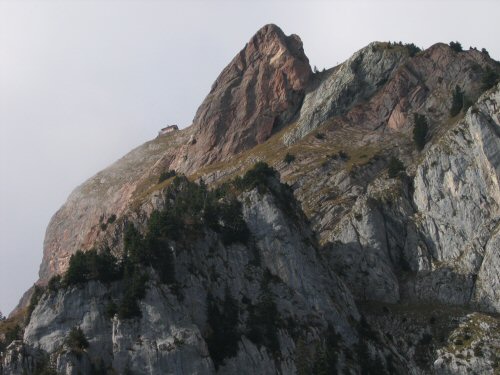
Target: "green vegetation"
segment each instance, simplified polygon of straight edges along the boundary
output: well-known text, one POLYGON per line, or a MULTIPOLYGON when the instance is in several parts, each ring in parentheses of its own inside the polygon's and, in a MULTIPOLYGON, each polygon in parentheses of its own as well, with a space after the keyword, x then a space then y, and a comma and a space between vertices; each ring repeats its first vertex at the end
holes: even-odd
POLYGON ((30 300, 27 311, 25 319, 25 323, 26 325, 30 322, 32 312, 33 312, 37 305, 44 292, 43 288, 37 285, 33 285, 33 292, 30 298, 30 300))
POLYGON ((146 273, 141 268, 136 265, 131 265, 130 267, 126 267, 124 274, 124 281, 125 291, 122 299, 117 309, 119 319, 129 319, 141 317, 142 315, 138 302, 145 297, 146 293, 148 277, 146 273))
POLYGON ((106 316, 110 319, 112 319, 118 312, 118 307, 115 302, 111 301, 106 305, 106 316))
POLYGON ((358 331, 360 339, 356 347, 358 362, 360 366, 362 375, 384 375, 387 373, 380 357, 376 354, 373 356, 368 347, 368 342, 377 342, 378 340, 377 333, 369 324, 363 316, 362 317, 358 326, 358 331))
POLYGON ((62 276, 60 275, 54 275, 56 276, 51 277, 47 285, 48 290, 51 291, 57 291, 62 285, 62 276))
POLYGON ((312 368, 311 354, 310 354, 308 346, 304 340, 301 337, 297 342, 295 350, 295 366, 297 370, 297 375, 307 375, 311 374, 312 368))
POLYGON ((176 176, 176 171, 174 170, 167 170, 169 171, 163 172, 161 173, 158 180, 158 183, 165 181, 170 178, 176 176))
POLYGON ((108 224, 113 224, 116 220, 117 216, 114 214, 113 214, 108 218, 107 223, 108 224))
POLYGON ((337 368, 338 358, 338 354, 340 347, 341 336, 336 333, 333 326, 329 326, 325 334, 325 338, 317 344, 315 353, 312 364, 312 375, 321 375, 334 374, 338 373, 337 368))
POLYGON ((462 52, 463 50, 461 43, 457 41, 453 42, 453 41, 449 43, 450 48, 454 51, 457 52, 462 52))
POLYGON ((241 337, 241 333, 238 328, 239 316, 239 311, 238 302, 232 296, 228 288, 226 288, 223 306, 221 311, 217 306, 217 302, 210 293, 207 296, 207 318, 210 330, 206 340, 211 357, 217 369, 222 364, 225 359, 237 355, 238 343, 241 337))
POLYGON ((261 286, 261 292, 257 304, 249 307, 249 315, 247 323, 247 337, 253 342, 258 345, 262 345, 268 348, 271 353, 276 354, 279 352, 279 342, 277 332, 279 325, 280 325, 279 314, 274 298, 269 286, 270 281, 270 277, 264 277, 261 286))
POLYGON ((401 160, 400 160, 396 157, 392 156, 390 160, 388 166, 388 174, 389 178, 394 178, 399 176, 405 169, 405 167, 401 160))
POLYGON ((54 365, 50 362, 50 359, 48 355, 42 355, 35 360, 35 362, 32 374, 35 375, 58 375, 54 365))
POLYGON ((4 331, 4 338, 2 341, 0 338, 0 352, 2 352, 9 346, 12 341, 21 339, 22 337, 22 330, 20 325, 19 324, 15 324, 15 325, 8 326, 4 331))
MULTIPOLYGON (((166 202, 164 208, 151 214, 146 228, 142 234, 131 224, 126 224, 124 232, 124 253, 119 261, 109 249, 101 250, 77 251, 70 259, 68 270, 63 276, 55 276, 49 282, 48 289, 52 291, 72 285, 80 285, 92 280, 106 283, 121 280, 124 291, 121 299, 116 302, 109 302, 105 312, 110 318, 117 314, 120 319, 129 319, 141 316, 139 301, 145 297, 149 278, 148 269, 154 269, 161 282, 170 286, 176 294, 178 289, 175 273, 175 253, 172 246, 173 241, 185 241, 202 236, 207 229, 219 234, 222 242, 227 246, 237 242, 247 243, 251 235, 243 218, 241 202, 236 197, 236 193, 256 188, 260 193, 272 192, 278 203, 292 214, 296 216, 296 211, 292 205, 293 197, 290 187, 277 181, 277 172, 265 163, 259 162, 242 177, 210 191, 203 182, 198 183, 192 182, 183 176, 175 176, 165 192, 166 202)), ((254 316, 265 316, 273 322, 273 305, 268 298, 263 298, 256 308, 254 316)), ((262 342, 275 347, 275 341, 271 335, 271 323, 262 327, 263 337, 262 342)), ((230 322, 227 311, 223 311, 221 316, 230 322)), ((110 217, 107 222, 112 224, 117 217, 110 217)), ((213 338, 217 343, 221 340, 217 334, 213 338)), ((212 317, 217 321, 217 315, 212 311, 212 317)), ((231 297, 226 298, 230 306, 231 297)), ((227 328, 223 336, 227 336, 227 328)))
POLYGON ((413 43, 408 43, 402 44, 404 43, 400 41, 398 42, 390 42, 386 43, 386 47, 389 49, 395 48, 397 47, 401 47, 405 48, 408 52, 409 56, 412 57, 416 55, 418 53, 422 50, 413 43))
MULTIPOLYGON (((201 231, 205 225, 212 230, 222 235, 223 242, 227 245, 237 242, 245 242, 250 236, 242 215, 241 204, 230 191, 230 186, 224 186, 210 191, 204 183, 197 184, 189 181, 186 177, 176 177, 166 192, 168 199, 165 209, 152 215, 148 226, 149 231, 146 239, 149 243, 150 249, 154 247, 156 241, 164 241, 165 239, 178 240, 184 235, 195 235, 201 231)), ((151 254, 144 254, 149 260, 154 259, 155 251, 151 254)))
POLYGON ((82 330, 80 327, 73 327, 69 333, 66 339, 66 343, 72 352, 78 356, 86 349, 89 347, 89 343, 82 330))
POLYGON ((422 115, 415 113, 414 118, 413 139, 418 149, 418 150, 422 150, 426 143, 426 139, 428 131, 428 125, 426 117, 422 115))
POLYGON ((288 164, 292 163, 295 159, 295 156, 293 154, 287 153, 285 156, 283 161, 288 164))
MULTIPOLYGON (((209 190, 203 182, 199 184, 189 181, 185 176, 176 176, 165 192, 167 199, 164 210, 152 212, 144 236, 131 224, 127 225, 124 232, 124 254, 120 261, 107 249, 103 251, 91 250, 86 252, 78 251, 71 257, 68 269, 63 278, 55 277, 49 283, 49 290, 55 290, 61 286, 77 285, 93 280, 107 283, 117 280, 122 280, 124 287, 123 299, 107 312, 110 317, 117 313, 120 319, 128 319, 142 316, 138 302, 145 297, 148 278, 147 269, 153 268, 159 276, 161 282, 170 286, 176 290, 175 265, 175 255, 169 242, 200 235, 206 227, 219 234, 224 245, 247 241, 250 234, 242 215, 241 204, 231 192, 231 186, 226 185, 214 190, 209 190)), ((262 175, 258 171, 253 178, 248 176, 240 180, 249 185, 259 182, 262 175)))
POLYGON ((105 283, 117 280, 121 277, 116 257, 112 255, 109 248, 99 253, 94 249, 84 252, 80 250, 71 256, 70 260, 69 267, 64 276, 63 281, 64 285, 74 285, 83 283, 92 280, 97 280, 105 283))
POLYGON ((108 316, 112 317, 116 312, 121 319, 126 319, 140 316, 140 309, 138 305, 138 300, 144 298, 146 289, 147 276, 140 266, 137 254, 139 254, 142 243, 139 244, 131 239, 131 232, 136 234, 140 238, 138 233, 133 227, 125 232, 125 253, 121 262, 107 249, 100 252, 94 249, 90 250, 86 252, 78 251, 71 257, 68 269, 62 278, 58 276, 53 277, 49 282, 48 286, 49 290, 55 290, 72 285, 80 285, 89 281, 93 280, 107 283, 118 280, 122 280, 124 285, 124 294, 119 306, 115 306, 113 314, 107 309, 108 316))
POLYGON ((315 134, 315 138, 319 140, 324 140, 325 138, 325 134, 320 132, 316 133, 315 134))
POLYGON ((330 156, 333 159, 338 159, 344 161, 350 160, 348 159, 350 158, 349 156, 345 151, 341 150, 339 152, 330 156))
MULTIPOLYGON (((299 338, 296 345, 294 360, 297 371, 297 375, 323 375, 338 374, 342 373, 338 367, 338 358, 341 347, 342 336, 336 334, 333 327, 329 325, 326 331, 321 334, 322 338, 315 342, 311 342, 307 344, 303 337, 299 338)), ((346 359, 353 361, 352 354, 346 353, 346 359)))
POLYGON ((241 190, 251 190, 255 188, 261 193, 268 191, 269 187, 269 179, 277 177, 277 172, 266 163, 264 162, 257 162, 252 169, 246 172, 246 174, 242 177, 236 177, 233 182, 236 187, 241 190))
POLYGON ((26 317, 26 311, 19 311, 12 316, 8 318, 3 317, 0 321, 0 352, 4 351, 5 349, 12 341, 17 340, 22 338, 23 331, 23 327, 25 322, 26 317))
POLYGON ((482 78, 482 88, 483 90, 487 90, 494 86, 495 84, 499 82, 500 78, 498 73, 496 71, 489 67, 487 67, 484 72, 482 78))
POLYGON ((452 98, 452 104, 450 110, 450 115, 453 117, 459 114, 462 109, 464 105, 464 93, 458 85, 456 85, 452 98))
POLYGON ((418 53, 422 50, 413 43, 408 43, 404 45, 408 51, 410 57, 412 57, 416 55, 418 53))

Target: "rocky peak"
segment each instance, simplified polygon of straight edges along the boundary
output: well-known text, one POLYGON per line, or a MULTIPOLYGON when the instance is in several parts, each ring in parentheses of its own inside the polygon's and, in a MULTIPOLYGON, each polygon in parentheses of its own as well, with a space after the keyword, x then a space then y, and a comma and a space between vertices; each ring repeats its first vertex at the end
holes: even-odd
POLYGON ((234 154, 264 142, 281 125, 289 121, 299 111, 304 95, 304 90, 312 74, 308 59, 304 53, 301 40, 297 35, 286 36, 280 28, 271 24, 260 29, 222 72, 213 85, 210 92, 200 106, 193 121, 193 137, 189 145, 178 156, 173 165, 177 170, 192 171, 204 164, 226 159, 234 154))

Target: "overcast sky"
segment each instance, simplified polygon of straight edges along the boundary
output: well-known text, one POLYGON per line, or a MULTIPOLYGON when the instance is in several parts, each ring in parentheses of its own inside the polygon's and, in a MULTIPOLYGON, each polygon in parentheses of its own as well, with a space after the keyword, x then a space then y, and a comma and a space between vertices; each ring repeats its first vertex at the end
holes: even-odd
POLYGON ((437 42, 460 41, 464 47, 486 48, 495 59, 500 59, 500 4, 499 0, 483 1, 247 1, 50 1, 0 1, 0 311, 7 313, 13 308, 25 290, 36 281, 42 254, 44 232, 51 216, 63 203, 73 188, 136 146, 154 137, 158 129, 167 124, 189 125, 197 109, 218 74, 259 28, 267 23, 276 23, 288 34, 295 33, 301 36, 311 65, 320 69, 334 66, 373 40, 413 42, 424 49, 437 42))

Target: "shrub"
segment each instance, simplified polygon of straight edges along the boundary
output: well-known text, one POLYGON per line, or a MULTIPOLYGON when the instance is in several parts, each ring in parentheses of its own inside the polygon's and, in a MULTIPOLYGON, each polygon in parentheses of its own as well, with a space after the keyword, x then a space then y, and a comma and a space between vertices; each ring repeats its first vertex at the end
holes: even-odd
POLYGON ((319 139, 320 140, 324 140, 325 138, 325 134, 320 132, 316 133, 315 134, 315 138, 319 139))
POLYGON ((338 352, 340 348, 339 344, 342 339, 340 335, 335 332, 333 326, 329 325, 327 330, 325 333, 325 338, 317 346, 314 358, 313 367, 313 374, 323 375, 324 374, 334 374, 338 373, 337 369, 338 357, 338 352))
POLYGON ((474 351, 474 355, 477 357, 483 357, 484 355, 483 351, 480 345, 476 345, 473 350, 474 351))
POLYGON ((162 283, 169 285, 173 285, 176 281, 175 276, 175 257, 172 250, 169 245, 167 240, 163 238, 155 236, 148 232, 144 240, 144 255, 141 264, 149 266, 156 270, 162 283))
POLYGON ((80 327, 73 327, 69 333, 66 342, 72 352, 80 352, 84 350, 89 347, 89 343, 82 330, 80 327))
POLYGON ((243 218, 241 202, 234 198, 225 203, 220 203, 218 209, 216 208, 217 212, 218 224, 214 227, 215 231, 221 233, 223 244, 228 245, 237 242, 246 243, 250 236, 250 232, 243 218))
POLYGON ((108 218, 107 223, 107 224, 111 224, 115 222, 117 217, 115 214, 113 214, 108 218))
POLYGON ((5 342, 4 346, 6 347, 13 341, 22 339, 22 330, 20 325, 18 324, 17 324, 12 327, 10 327, 6 330, 5 335, 5 342))
POLYGON ((58 374, 55 368, 55 365, 52 364, 48 355, 41 355, 39 354, 34 362, 33 370, 32 375, 58 375, 58 374))
POLYGON ((222 309, 219 309, 218 305, 213 296, 209 293, 207 296, 207 319, 211 330, 206 340, 210 355, 216 367, 223 363, 224 359, 232 357, 236 355, 238 350, 238 341, 240 340, 241 334, 238 328, 239 316, 239 309, 237 301, 233 298, 229 290, 226 288, 222 309))
POLYGON ((119 279, 121 275, 117 263, 117 259, 111 253, 109 249, 107 249, 99 253, 94 249, 84 252, 79 250, 71 256, 68 269, 65 274, 63 279, 64 285, 71 285, 80 284, 92 280, 96 280, 104 282, 110 282, 119 279))
POLYGON ((487 90, 494 86, 499 80, 499 75, 496 71, 489 67, 487 67, 484 72, 482 78, 481 83, 482 81, 482 88, 483 90, 487 90))
POLYGON ((295 352, 295 356, 294 360, 297 371, 297 375, 307 375, 311 374, 312 369, 311 356, 310 351, 309 353, 308 347, 303 339, 299 339, 296 345, 295 352))
POLYGON ((117 314, 118 310, 118 306, 112 301, 110 301, 106 306, 106 316, 111 319, 117 314))
POLYGON ((343 160, 348 160, 349 158, 349 156, 345 151, 341 150, 338 153, 338 157, 343 160))
POLYGON ((124 272, 124 277, 125 291, 122 299, 117 309, 119 319, 130 319, 143 316, 142 315, 138 302, 145 297, 148 278, 146 274, 140 270, 138 266, 130 266, 130 268, 126 268, 124 272))
POLYGON ((172 177, 176 176, 176 171, 174 170, 167 170, 169 171, 162 172, 159 177, 158 182, 159 183, 163 182, 172 177))
POLYGON ((424 115, 416 114, 415 112, 414 117, 413 139, 418 149, 421 150, 425 147, 426 140, 428 129, 428 125, 426 117, 424 115))
POLYGON ((414 57, 415 55, 421 51, 422 50, 413 43, 407 43, 406 45, 405 43, 405 48, 406 48, 408 52, 410 57, 414 57))
POLYGON ((26 317, 26 322, 25 320, 26 325, 28 324, 31 318, 32 313, 36 307, 44 292, 43 288, 37 285, 34 285, 33 293, 32 293, 28 307, 26 317))
POLYGON ((457 52, 462 52, 463 50, 461 43, 457 41, 455 42, 453 42, 453 41, 449 43, 450 48, 454 51, 457 52))
POLYGON ((295 159, 295 156, 293 154, 287 153, 285 156, 283 161, 288 164, 292 163, 295 159))
POLYGON ((405 167, 403 163, 399 159, 395 157, 391 157, 388 167, 388 174, 389 178, 394 178, 399 176, 405 169, 405 167))
POLYGON ((253 342, 258 345, 263 345, 267 347, 271 353, 278 353, 279 349, 279 342, 277 334, 277 330, 279 323, 279 315, 273 295, 266 285, 264 286, 258 302, 256 305, 250 307, 249 311, 249 315, 247 323, 247 337, 253 342))
POLYGON ((266 163, 264 162, 257 162, 252 169, 246 172, 242 179, 236 179, 234 183, 239 188, 242 190, 251 190, 257 188, 259 192, 263 192, 267 190, 268 182, 270 178, 277 176, 277 172, 266 163))
POLYGON ((450 115, 453 117, 459 114, 463 107, 464 101, 464 94, 463 92, 457 84, 453 93, 452 100, 452 102, 450 110, 450 115))
POLYGON ((49 281, 47 286, 50 291, 56 291, 61 287, 62 283, 62 279, 61 275, 56 275, 52 277, 51 277, 49 281))

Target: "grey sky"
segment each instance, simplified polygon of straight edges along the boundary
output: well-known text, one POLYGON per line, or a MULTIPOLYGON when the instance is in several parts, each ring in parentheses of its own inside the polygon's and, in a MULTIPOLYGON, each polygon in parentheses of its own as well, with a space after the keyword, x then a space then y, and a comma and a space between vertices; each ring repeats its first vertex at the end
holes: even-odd
POLYGON ((500 4, 497 0, 483 1, 193 1, 0 1, 0 311, 9 312, 24 292, 37 278, 45 229, 51 216, 62 204, 73 188, 136 146, 155 136, 158 129, 168 123, 176 123, 183 127, 189 125, 198 106, 221 70, 263 24, 272 22, 280 26, 286 34, 300 34, 312 66, 329 68, 346 59, 354 52, 374 40, 411 42, 426 48, 436 42, 458 40, 466 49, 470 46, 485 47, 493 58, 500 59, 499 24, 500 4))

